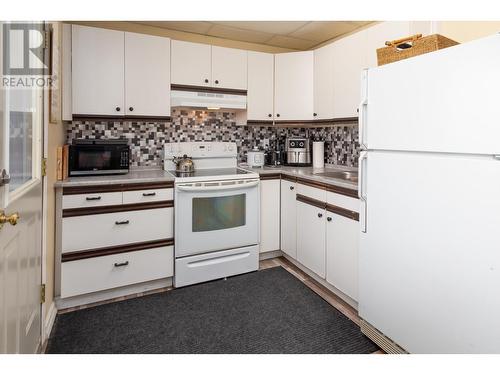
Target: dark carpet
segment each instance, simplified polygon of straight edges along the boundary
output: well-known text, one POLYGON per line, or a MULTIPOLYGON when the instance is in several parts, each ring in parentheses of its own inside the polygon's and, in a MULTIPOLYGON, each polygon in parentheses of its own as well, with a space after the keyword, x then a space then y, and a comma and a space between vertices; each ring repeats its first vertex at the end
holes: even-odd
POLYGON ((378 347, 361 333, 359 327, 330 305, 282 267, 277 267, 260 271, 197 285, 59 315, 56 320, 46 353, 339 353, 373 353, 378 347))

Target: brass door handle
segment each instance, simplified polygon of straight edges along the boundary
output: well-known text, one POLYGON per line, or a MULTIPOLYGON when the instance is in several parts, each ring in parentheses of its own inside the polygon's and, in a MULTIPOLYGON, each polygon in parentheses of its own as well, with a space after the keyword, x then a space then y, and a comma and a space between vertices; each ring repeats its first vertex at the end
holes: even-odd
POLYGON ((13 213, 9 215, 5 215, 4 211, 0 211, 0 229, 2 228, 4 224, 8 222, 8 223, 12 225, 16 225, 20 217, 18 213, 13 213))

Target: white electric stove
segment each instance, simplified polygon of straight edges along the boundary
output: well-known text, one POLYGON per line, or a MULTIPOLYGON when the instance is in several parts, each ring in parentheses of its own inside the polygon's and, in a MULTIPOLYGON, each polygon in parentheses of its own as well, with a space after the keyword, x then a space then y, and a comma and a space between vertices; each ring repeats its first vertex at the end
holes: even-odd
POLYGON ((178 287, 226 277, 257 270, 259 257, 260 227, 260 184, 259 175, 237 167, 237 148, 234 142, 182 142, 166 144, 164 150, 164 168, 175 177, 175 270, 174 285, 178 287), (173 157, 187 155, 194 160, 195 171, 191 173, 176 173, 173 157))

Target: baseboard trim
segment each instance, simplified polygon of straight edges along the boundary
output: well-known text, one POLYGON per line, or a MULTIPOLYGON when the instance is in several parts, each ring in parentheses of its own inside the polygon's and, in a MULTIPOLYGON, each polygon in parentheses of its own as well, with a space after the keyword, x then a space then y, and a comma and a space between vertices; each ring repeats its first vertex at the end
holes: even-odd
POLYGON ((273 250, 275 251, 270 251, 262 253, 259 254, 259 260, 265 260, 275 258, 277 258, 283 255, 283 252, 280 250, 273 250))
POLYGON ((135 294, 147 292, 157 289, 159 289, 173 286, 173 277, 167 278, 130 285, 122 287, 87 294, 73 297, 65 298, 56 297, 55 302, 58 311, 59 310, 78 307, 99 302, 103 302, 109 300, 121 297, 129 296, 135 294))
POLYGON ((357 311, 358 311, 358 302, 353 299, 341 291, 330 284, 324 279, 323 279, 312 271, 310 270, 299 262, 292 258, 283 252, 283 256, 302 271, 312 278, 317 282, 329 290, 349 305, 357 311))

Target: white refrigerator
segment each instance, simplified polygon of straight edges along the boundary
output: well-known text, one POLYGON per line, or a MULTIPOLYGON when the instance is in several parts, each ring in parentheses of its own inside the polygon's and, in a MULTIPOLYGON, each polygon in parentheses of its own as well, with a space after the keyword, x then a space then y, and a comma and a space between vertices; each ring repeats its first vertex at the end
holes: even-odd
POLYGON ((362 331, 389 352, 434 353, 500 353, 500 33, 490 37, 364 71, 362 78, 362 102, 360 106, 360 143, 363 150, 360 157, 360 194, 359 313, 362 320, 362 331))

